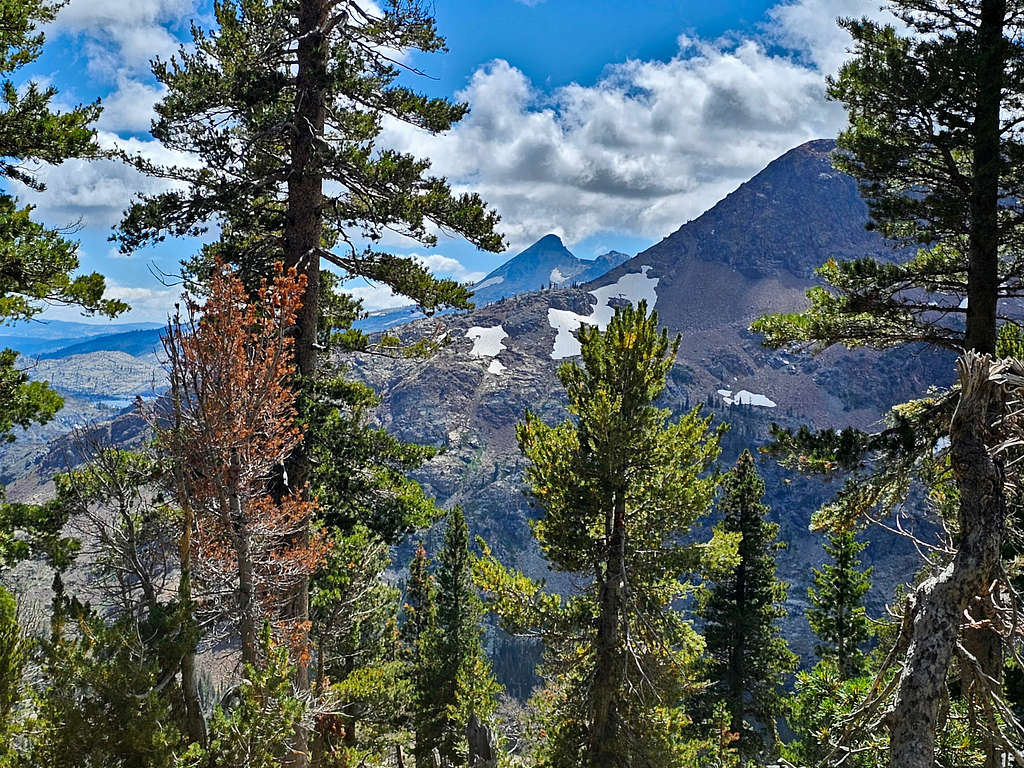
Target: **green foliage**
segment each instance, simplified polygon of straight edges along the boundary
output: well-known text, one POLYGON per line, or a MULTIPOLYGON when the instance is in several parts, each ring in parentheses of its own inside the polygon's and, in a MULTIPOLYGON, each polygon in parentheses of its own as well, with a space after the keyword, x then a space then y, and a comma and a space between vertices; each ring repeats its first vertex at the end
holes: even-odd
POLYGON ((425 574, 426 558, 418 552, 411 566, 404 633, 412 641, 410 675, 414 685, 413 718, 416 739, 415 752, 417 761, 425 763, 434 747, 452 766, 466 763, 466 726, 472 713, 484 720, 493 713, 499 689, 481 646, 483 608, 472 581, 468 531, 461 509, 456 508, 449 513, 442 549, 438 554, 432 580, 425 574))
POLYGON ((868 677, 850 678, 842 675, 832 659, 827 659, 818 663, 812 670, 798 674, 790 722, 796 736, 783 750, 784 757, 797 766, 827 766, 848 765, 852 768, 884 768, 888 766, 886 737, 883 729, 877 729, 873 732, 859 732, 853 740, 845 733, 850 713, 857 709, 867 696, 873 681, 868 677), (843 744, 836 750, 837 742, 843 744))
POLYGON ((781 636, 778 621, 786 615, 785 604, 788 585, 776 579, 775 553, 784 546, 777 538, 779 525, 767 522, 768 507, 760 502, 766 489, 749 452, 744 451, 733 470, 723 480, 719 505, 724 520, 716 527, 723 533, 738 535, 738 562, 724 575, 708 583, 701 591, 699 613, 703 619, 710 683, 704 695, 705 701, 723 704, 729 715, 731 730, 739 735, 738 750, 744 757, 757 759, 761 764, 778 751, 777 721, 786 711, 783 687, 789 674, 796 668, 797 659, 781 636))
POLYGON ((194 744, 175 762, 175 768, 279 768, 291 753, 295 728, 303 723, 306 716, 306 701, 293 690, 293 669, 287 648, 274 643, 267 626, 262 637, 264 663, 257 667, 248 666, 236 692, 228 700, 215 708, 209 724, 209 745, 206 749, 194 744))
POLYGON ((56 591, 51 639, 43 645, 44 686, 36 693, 35 718, 32 729, 33 737, 23 757, 27 765, 56 765, 85 768, 100 765, 122 768, 164 768, 173 765, 174 753, 183 745, 166 689, 176 667, 169 660, 179 657, 177 646, 181 641, 178 616, 173 610, 156 612, 140 623, 128 618, 108 624, 87 605, 65 595, 59 578, 55 580, 56 591))
MULTIPOLYGON (((299 0, 218 0, 214 6, 215 33, 193 27, 193 48, 180 50, 173 60, 154 63, 154 76, 168 91, 158 106, 152 134, 166 146, 190 153, 202 161, 198 167, 159 167, 140 157, 129 158, 140 170, 179 181, 179 189, 144 197, 130 209, 115 235, 124 251, 167 237, 200 235, 215 222, 222 237, 189 266, 194 274, 203 275, 216 256, 241 268, 243 275, 265 275, 283 253, 286 207, 281 201, 298 160, 292 155, 298 84, 292 65, 298 47, 299 0)), ((325 26, 326 70, 309 74, 312 87, 325 105, 325 129, 318 136, 304 167, 330 184, 320 208, 325 225, 321 256, 340 270, 345 279, 360 277, 384 283, 430 312, 444 306, 468 307, 469 289, 453 280, 437 280, 417 261, 353 244, 359 237, 374 244, 390 229, 429 245, 436 242, 430 224, 460 234, 482 249, 501 250, 503 242, 493 229, 498 217, 474 194, 453 194, 445 179, 428 175, 429 162, 377 145, 385 115, 434 134, 448 129, 466 113, 468 106, 421 96, 398 82, 401 70, 388 53, 443 50, 429 7, 417 0, 389 0, 378 14, 355 5, 325 26)))
POLYGON ((628 585, 615 625, 614 655, 621 661, 622 676, 611 692, 617 717, 610 737, 621 764, 659 766, 698 764, 696 755, 711 750, 721 734, 705 744, 686 733, 689 720, 679 703, 697 687, 696 666, 703 643, 676 607, 687 591, 686 578, 700 570, 704 559, 722 564, 736 544, 717 537, 711 544, 684 543, 692 524, 709 510, 718 479, 710 470, 718 455, 719 432, 695 410, 670 423, 669 413, 651 405, 662 391, 678 345, 657 329, 657 319, 642 302, 639 308, 620 307, 604 332, 588 326, 580 329, 583 367, 567 362, 558 371, 569 398, 570 419, 552 428, 530 412, 517 432, 528 463, 527 476, 531 494, 542 513, 533 530, 553 569, 571 574, 578 589, 566 599, 545 591, 543 585, 504 567, 486 550, 476 563, 475 577, 508 632, 542 637, 545 647, 542 674, 549 683, 534 701, 542 720, 543 734, 537 757, 538 765, 562 768, 584 764, 592 738, 594 688, 600 669, 597 626, 604 578, 610 565, 611 509, 624 503, 623 582, 628 585))
POLYGON ((843 680, 862 676, 866 669, 866 657, 863 647, 871 638, 871 626, 862 602, 871 586, 871 568, 862 570, 858 556, 868 545, 857 541, 853 529, 831 534, 825 550, 834 562, 813 570, 813 586, 807 590, 812 607, 806 613, 811 627, 819 639, 815 651, 819 658, 833 660, 843 680))
POLYGON ((24 698, 24 674, 29 648, 18 621, 16 601, 6 589, 0 587, 0 766, 9 766, 14 757, 14 739, 22 724, 21 704, 24 698))

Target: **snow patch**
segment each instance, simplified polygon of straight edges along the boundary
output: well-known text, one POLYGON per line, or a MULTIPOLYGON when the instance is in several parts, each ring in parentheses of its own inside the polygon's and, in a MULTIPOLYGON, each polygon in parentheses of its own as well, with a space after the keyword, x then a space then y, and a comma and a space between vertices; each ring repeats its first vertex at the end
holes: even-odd
POLYGON ((496 358, 492 359, 487 369, 487 372, 494 375, 502 375, 507 368, 496 358))
POLYGON ((499 284, 505 281, 504 276, 497 276, 485 280, 478 284, 474 286, 474 290, 478 291, 490 286, 499 284))
POLYGON ((503 339, 508 337, 501 324, 493 327, 472 327, 467 330, 466 337, 472 339, 474 343, 470 353, 471 357, 494 357, 502 350, 507 348, 501 343, 503 339))
POLYGON ((597 299, 590 316, 583 316, 568 310, 548 309, 548 324, 557 331, 550 357, 555 360, 580 354, 580 344, 573 334, 584 323, 595 325, 603 332, 614 315, 614 309, 610 303, 612 299, 624 299, 636 306, 643 300, 647 301, 648 311, 653 311, 657 301, 656 287, 659 282, 659 278, 648 277, 650 265, 643 265, 640 272, 623 275, 617 282, 588 292, 597 299))
POLYGON ((772 408, 777 407, 777 404, 763 394, 755 393, 745 390, 741 390, 733 394, 731 390, 725 389, 716 390, 727 405, 746 405, 772 408))

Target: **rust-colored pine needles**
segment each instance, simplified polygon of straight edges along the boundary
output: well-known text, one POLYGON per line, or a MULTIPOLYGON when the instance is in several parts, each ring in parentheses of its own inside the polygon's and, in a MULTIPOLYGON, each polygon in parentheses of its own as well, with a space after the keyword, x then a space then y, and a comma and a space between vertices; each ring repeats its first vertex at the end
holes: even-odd
POLYGON ((322 562, 327 549, 323 537, 308 535, 313 506, 304 488, 289 487, 285 469, 286 458, 301 444, 302 430, 298 427, 291 332, 304 292, 305 276, 277 265, 275 276, 261 285, 255 298, 248 297, 241 281, 226 266, 218 264, 212 275, 208 295, 202 304, 186 293, 184 319, 179 308, 169 325, 164 343, 171 383, 171 417, 158 426, 159 444, 176 464, 177 493, 185 518, 182 558, 191 582, 188 587, 200 624, 224 626, 240 642, 243 662, 257 662, 260 626, 268 620, 280 635, 290 640, 297 655, 306 659, 308 626, 289 618, 288 604, 296 589, 322 562))

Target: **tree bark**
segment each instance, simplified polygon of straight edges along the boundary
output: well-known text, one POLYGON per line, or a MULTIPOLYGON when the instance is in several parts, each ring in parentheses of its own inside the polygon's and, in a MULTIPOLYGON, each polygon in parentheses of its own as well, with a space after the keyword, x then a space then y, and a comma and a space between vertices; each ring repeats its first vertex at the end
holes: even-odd
POLYGON ((934 768, 935 737, 949 665, 966 610, 975 596, 987 589, 999 563, 1006 511, 1002 467, 992 456, 986 443, 997 386, 990 381, 991 358, 968 352, 958 362, 961 396, 949 430, 952 468, 960 494, 959 520, 961 535, 960 546, 952 562, 938 574, 924 582, 908 600, 910 632, 909 644, 893 707, 888 714, 890 729, 890 765, 894 768, 934 768))
MULTIPOLYGON (((188 638, 188 646, 180 661, 181 688, 185 711, 186 730, 191 741, 206 748, 208 735, 199 694, 196 664, 196 645, 193 638, 194 624, 191 584, 192 531, 194 523, 194 513, 187 491, 181 463, 177 459, 174 463, 173 473, 178 498, 182 508, 181 530, 178 544, 179 568, 178 598, 183 612, 182 629, 188 638)), ((172 403, 175 428, 180 427, 181 420, 180 392, 177 379, 172 371, 172 403)))
MULTIPOLYGON (((323 225, 323 176, 316 146, 323 140, 326 117, 326 78, 329 52, 325 33, 330 7, 330 0, 301 0, 299 7, 295 105, 293 111, 292 142, 287 186, 288 198, 285 228, 285 267, 293 267, 306 276, 305 294, 297 316, 294 338, 294 358, 300 386, 305 386, 316 372, 316 342, 319 318, 320 260, 323 225)), ((304 576, 296 587, 290 603, 290 616, 299 631, 298 639, 303 648, 308 641, 309 579, 304 576)), ((288 482, 295 492, 306 493, 311 471, 308 446, 303 442, 287 461, 288 482)), ((291 766, 301 768, 308 764, 308 732, 301 726, 297 731, 291 766)), ((307 654, 302 653, 296 666, 295 683, 298 690, 309 690, 310 684, 307 654)), ((300 545, 308 542, 310 521, 306 521, 298 538, 300 545)))
POLYGON ((228 496, 229 504, 229 512, 234 540, 238 581, 237 593, 242 660, 244 664, 255 665, 259 662, 258 645, 258 631, 255 604, 255 584, 249 525, 246 520, 239 492, 240 459, 236 450, 232 450, 230 464, 228 496))
POLYGON ((625 576, 625 546, 626 542, 625 519, 625 493, 620 491, 614 494, 610 520, 604 574, 599 590, 599 612, 595 650, 595 671, 591 700, 591 719, 588 762, 591 768, 613 768, 626 763, 617 746, 619 732, 616 699, 622 683, 622 652, 620 640, 620 624, 625 576))
MULTIPOLYGON (((745 672, 744 667, 744 655, 746 651, 745 636, 741 632, 739 637, 735 638, 730 660, 729 673, 730 730, 739 736, 739 763, 742 768, 746 763, 746 746, 743 728, 743 723, 745 718, 744 695, 745 672)), ((745 564, 742 560, 737 567, 735 596, 737 611, 742 614, 746 608, 746 571, 745 564)))
MULTIPOLYGON (((1004 27, 1007 7, 1006 0, 981 0, 977 35, 976 94, 972 127, 973 157, 970 215, 968 277, 968 300, 965 345, 967 349, 994 356, 996 352, 997 326, 999 235, 998 218, 1002 159, 1001 154, 1000 115, 1007 47, 1004 37, 1004 27)), ((1001 638, 985 626, 986 617, 980 602, 975 601, 968 609, 976 628, 968 627, 964 633, 964 644, 980 663, 985 674, 996 680, 1002 680, 1003 654, 1001 638)), ((1000 749, 993 739, 986 743, 986 768, 1000 768, 1000 749)))

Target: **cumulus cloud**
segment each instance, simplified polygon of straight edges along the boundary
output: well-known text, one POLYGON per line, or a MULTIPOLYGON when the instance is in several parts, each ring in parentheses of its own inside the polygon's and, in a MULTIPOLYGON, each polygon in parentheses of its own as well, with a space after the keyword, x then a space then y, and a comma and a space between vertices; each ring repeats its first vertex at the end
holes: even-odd
POLYGON ((148 72, 150 60, 156 57, 168 57, 177 50, 180 43, 169 27, 197 14, 198 0, 72 0, 58 15, 51 31, 61 34, 80 37, 92 74, 114 79, 122 72, 148 72))
POLYGON ((146 83, 122 73, 118 77, 117 89, 103 100, 103 111, 98 122, 98 128, 107 132, 137 134, 148 132, 156 115, 154 108, 156 103, 164 94, 164 89, 157 85, 146 83))
POLYGON ((677 53, 668 61, 631 60, 611 65, 594 85, 572 84, 547 93, 506 60, 494 60, 475 72, 458 98, 471 104, 471 114, 445 136, 431 137, 391 120, 385 138, 407 151, 430 158, 436 171, 449 177, 459 189, 477 190, 502 213, 502 228, 515 249, 550 231, 573 243, 602 232, 624 232, 649 238, 664 236, 715 203, 779 155, 806 140, 834 136, 846 121, 841 106, 825 101, 824 78, 846 58, 847 34, 835 24, 835 18, 876 12, 875 4, 861 0, 798 0, 777 5, 756 37, 729 36, 712 41, 680 36, 677 53))
MULTIPOLYGON (((16 182, 11 182, 12 189, 20 198, 35 205, 42 219, 53 227, 79 223, 85 227, 100 230, 108 230, 120 220, 122 213, 135 196, 141 193, 154 194, 169 188, 169 183, 163 180, 148 177, 119 161, 71 159, 58 166, 43 166, 38 175, 48 188, 40 194, 16 182)), ((185 154, 165 148, 157 141, 132 138, 124 139, 110 132, 100 131, 97 138, 104 149, 120 148, 132 154, 139 154, 159 164, 189 165, 197 162, 185 154)))

